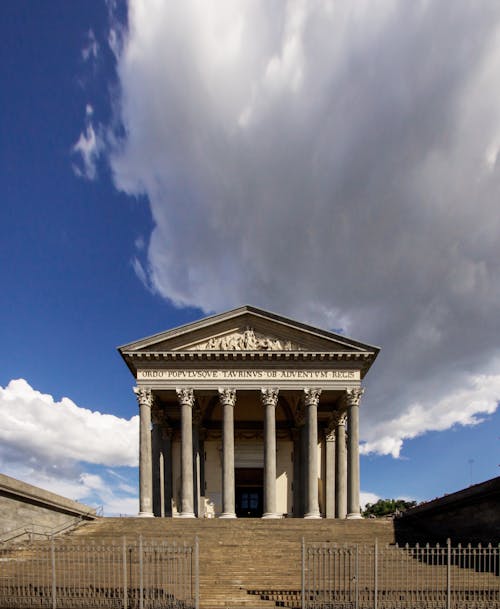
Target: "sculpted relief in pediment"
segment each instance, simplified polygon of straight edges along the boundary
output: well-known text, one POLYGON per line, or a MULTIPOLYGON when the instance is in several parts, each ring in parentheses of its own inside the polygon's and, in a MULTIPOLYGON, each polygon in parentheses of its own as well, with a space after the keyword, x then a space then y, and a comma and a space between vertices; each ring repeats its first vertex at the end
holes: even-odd
POLYGON ((288 340, 283 340, 256 332, 253 328, 247 327, 244 331, 236 332, 226 335, 218 337, 213 337, 204 343, 200 343, 190 348, 193 350, 206 350, 229 351, 235 350, 250 351, 258 351, 262 350, 273 351, 293 351, 302 350, 300 346, 288 340))

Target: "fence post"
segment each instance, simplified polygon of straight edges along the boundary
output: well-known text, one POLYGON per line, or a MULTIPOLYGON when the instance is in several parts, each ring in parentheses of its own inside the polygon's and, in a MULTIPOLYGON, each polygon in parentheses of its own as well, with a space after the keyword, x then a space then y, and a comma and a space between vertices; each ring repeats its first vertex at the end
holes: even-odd
POLYGON ((449 537, 447 540, 447 609, 451 609, 451 540, 449 537))
POLYGON ((378 609, 378 540, 376 537, 374 548, 374 609, 378 609))
POLYGON ((303 536, 302 539, 302 557, 301 580, 301 609, 305 609, 306 608, 305 597, 305 541, 303 536))
POLYGON ((55 551, 55 542, 52 537, 51 544, 51 556, 52 578, 52 609, 56 609, 57 602, 56 597, 56 574, 55 551))
POLYGON ((355 576, 355 609, 359 609, 359 546, 360 545, 356 544, 356 549, 355 576))
POLYGON ((140 535, 139 540, 139 570, 140 588, 139 609, 144 609, 143 586, 143 542, 142 535, 140 535))
POLYGON ((195 572, 195 609, 199 609, 199 540, 197 535, 195 538, 195 562, 194 566, 195 572))
POLYGON ((123 555, 123 609, 128 609, 128 595, 127 572, 127 555, 126 542, 126 538, 127 537, 123 536, 123 549, 122 547, 123 555))

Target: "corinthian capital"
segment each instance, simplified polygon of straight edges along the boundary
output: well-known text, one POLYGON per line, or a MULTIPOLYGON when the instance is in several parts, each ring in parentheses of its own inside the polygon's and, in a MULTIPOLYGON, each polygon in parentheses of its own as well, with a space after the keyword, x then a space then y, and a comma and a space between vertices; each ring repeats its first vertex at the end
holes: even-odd
POLYGON ((325 440, 328 442, 335 442, 336 438, 336 431, 335 427, 328 427, 325 431, 325 440))
POLYGON ((358 387, 360 388, 348 389, 346 391, 346 401, 348 406, 359 406, 361 398, 364 392, 364 388, 358 387))
POLYGON ((193 389, 187 388, 177 388, 176 391, 179 403, 182 405, 187 405, 192 407, 194 403, 194 394, 193 389))
POLYGON ((304 399, 306 406, 317 406, 319 402, 320 395, 322 390, 318 388, 304 388, 304 399))
POLYGON ((145 406, 151 408, 154 402, 154 397, 151 388, 147 387, 140 387, 134 386, 133 390, 136 396, 140 407, 145 406))
POLYGON ((236 399, 236 390, 229 388, 219 388, 218 390, 219 398, 220 402, 224 405, 228 405, 234 407, 236 399))
POLYGON ((279 389, 277 388, 261 388, 261 398, 263 406, 271 406, 275 407, 277 403, 278 399, 279 389))
POLYGON ((332 414, 331 419, 330 419, 333 427, 344 426, 346 426, 347 420, 347 414, 344 410, 343 412, 336 411, 332 414))

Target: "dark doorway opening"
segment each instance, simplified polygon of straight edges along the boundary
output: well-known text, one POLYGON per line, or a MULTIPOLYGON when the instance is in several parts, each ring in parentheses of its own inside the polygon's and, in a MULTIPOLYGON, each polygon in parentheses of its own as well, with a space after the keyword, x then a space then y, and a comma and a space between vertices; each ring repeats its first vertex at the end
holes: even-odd
POLYGON ((235 485, 236 515, 240 518, 258 518, 262 517, 263 511, 263 468, 235 468, 235 485))

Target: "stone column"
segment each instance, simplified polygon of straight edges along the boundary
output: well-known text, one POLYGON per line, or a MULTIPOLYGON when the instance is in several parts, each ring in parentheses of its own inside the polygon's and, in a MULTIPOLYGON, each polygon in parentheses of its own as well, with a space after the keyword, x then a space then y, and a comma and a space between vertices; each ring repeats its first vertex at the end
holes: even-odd
POLYGON ((200 497, 201 493, 200 486, 200 473, 201 469, 200 464, 201 461, 200 456, 200 442, 199 431, 202 415, 199 405, 195 405, 193 412, 193 469, 194 491, 194 512, 196 517, 200 517, 200 497))
POLYGON ((236 397, 236 391, 233 389, 218 388, 219 398, 223 408, 223 498, 222 504, 223 511, 219 518, 236 518, 235 509, 235 482, 234 459, 234 408, 236 397))
POLYGON ((359 408, 360 400, 364 390, 360 388, 346 390, 347 413, 348 419, 348 466, 347 470, 348 478, 347 511, 347 519, 357 519, 361 518, 360 509, 360 474, 359 451, 359 408))
POLYGON ((301 476, 300 480, 301 488, 301 504, 300 509, 301 517, 304 517, 307 511, 307 505, 308 497, 307 499, 308 477, 308 434, 307 417, 304 417, 304 422, 300 429, 301 439, 300 437, 301 445, 301 476))
POLYGON ((153 517, 152 506, 152 457, 151 434, 151 410, 154 399, 151 388, 141 387, 134 387, 134 392, 137 397, 140 413, 139 457, 139 516, 144 517, 153 517))
POLYGON ((326 480, 326 489, 325 514, 326 518, 335 518, 335 435, 335 428, 334 425, 325 431, 325 458, 326 480))
POLYGON ((183 388, 176 390, 179 402, 181 406, 181 512, 179 516, 185 518, 194 518, 193 467, 192 417, 192 410, 194 403, 194 393, 192 389, 183 388))
POLYGON ((345 519, 347 514, 347 471, 346 448, 346 435, 345 431, 346 419, 346 413, 339 413, 336 419, 336 455, 335 464, 336 468, 335 473, 336 482, 335 499, 335 513, 337 518, 341 519, 345 519))
POLYGON ((296 427, 292 430, 293 440, 293 517, 296 518, 301 515, 301 497, 300 486, 302 459, 301 452, 301 441, 300 428, 296 427))
POLYGON ((163 487, 162 508, 162 516, 172 517, 172 496, 173 492, 172 475, 172 439, 173 429, 166 424, 162 430, 162 442, 161 463, 163 467, 163 487))
POLYGON ((304 511, 304 502, 303 481, 304 477, 303 473, 304 469, 305 454, 303 449, 304 445, 304 438, 305 416, 302 395, 293 393, 290 397, 289 401, 294 413, 294 418, 295 426, 293 430, 293 518, 303 517, 304 511))
POLYGON ((152 456, 152 483, 153 505, 153 512, 154 516, 162 516, 162 491, 163 481, 162 477, 161 438, 161 428, 158 419, 153 411, 153 420, 151 434, 152 456))
POLYGON ((264 427, 264 510, 262 518, 279 518, 276 509, 276 416, 276 407, 278 399, 278 389, 274 388, 261 388, 261 399, 265 410, 264 427))
POLYGON ((304 518, 312 519, 313 518, 322 518, 319 511, 318 490, 318 434, 317 411, 321 389, 310 389, 306 388, 304 391, 305 403, 307 410, 308 438, 308 452, 307 450, 308 466, 307 499, 307 510, 304 518))

